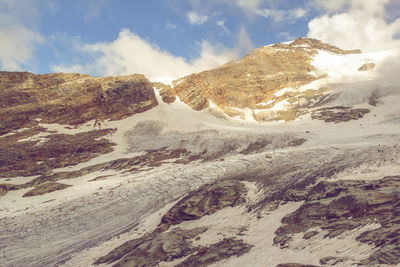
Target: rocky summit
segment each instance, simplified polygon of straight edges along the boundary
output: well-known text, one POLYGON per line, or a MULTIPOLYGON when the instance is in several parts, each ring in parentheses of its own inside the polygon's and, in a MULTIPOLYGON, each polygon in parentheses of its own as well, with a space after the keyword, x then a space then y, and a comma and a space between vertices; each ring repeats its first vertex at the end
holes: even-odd
POLYGON ((241 59, 232 61, 213 69, 172 80, 168 84, 150 80, 141 74, 107 77, 93 77, 81 74, 36 74, 24 72, 0 72, 0 266, 286 266, 400 266, 400 107, 400 86, 395 80, 386 78, 387 62, 395 56, 392 51, 364 53, 359 50, 344 50, 314 39, 300 38, 293 41, 257 48, 241 59))

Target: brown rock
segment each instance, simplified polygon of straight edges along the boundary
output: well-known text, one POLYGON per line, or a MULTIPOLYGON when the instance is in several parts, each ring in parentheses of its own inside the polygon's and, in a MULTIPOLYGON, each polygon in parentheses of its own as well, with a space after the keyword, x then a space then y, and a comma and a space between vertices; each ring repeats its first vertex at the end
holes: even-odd
POLYGON ((336 123, 345 122, 352 120, 357 120, 363 118, 364 115, 370 112, 370 110, 369 109, 361 108, 355 108, 353 109, 349 107, 337 106, 333 107, 328 107, 317 109, 313 111, 312 110, 311 117, 313 119, 322 120, 326 122, 332 122, 336 123))
POLYGON ((190 240, 206 230, 205 228, 196 228, 196 229, 184 231, 180 230, 176 230, 175 232, 160 232, 156 230, 152 233, 141 238, 129 241, 118 247, 103 257, 99 258, 94 264, 112 263, 118 261, 114 266, 116 267, 129 266, 154 266, 163 261, 171 261, 175 259, 184 257, 196 250, 190 245, 190 240))
POLYGON ((375 63, 365 63, 367 64, 363 64, 358 70, 359 71, 366 71, 371 70, 375 68, 375 63))
POLYGON ((328 256, 328 257, 321 258, 320 260, 320 264, 325 265, 333 266, 339 263, 341 263, 347 260, 345 259, 347 258, 336 257, 332 256, 328 256))
POLYGON ((142 75, 135 75, 99 78, 91 77, 87 75, 58 73, 37 75, 25 72, 0 72, 0 135, 22 128, 28 128, 38 124, 37 119, 44 123, 55 123, 77 125, 91 120, 120 119, 150 109, 158 104, 151 83, 142 75))
POLYGON ((207 266, 211 264, 234 256, 238 257, 246 253, 248 253, 253 246, 245 243, 241 240, 230 238, 226 238, 220 242, 200 249, 196 254, 190 256, 182 262, 175 266, 178 267, 188 267, 207 266))
POLYGON ((168 85, 161 83, 152 83, 152 85, 158 89, 163 101, 167 103, 171 103, 175 102, 176 98, 176 94, 174 89, 169 85, 168 85))
POLYGON ((279 264, 275 267, 318 267, 320 266, 306 264, 292 263, 285 263, 283 264, 279 264))
MULTIPOLYGON (((45 174, 52 169, 74 165, 87 161, 99 155, 111 152, 114 144, 107 139, 100 137, 113 133, 114 129, 105 129, 79 133, 74 135, 62 134, 50 134, 44 137, 44 142, 34 141, 19 141, 26 136, 22 135, 14 136, 8 136, 0 138, 0 171, 3 177, 26 176, 45 174)), ((35 133, 37 130, 33 130, 29 133, 35 133)))
POLYGON ((224 181, 209 185, 204 185, 197 190, 190 193, 173 206, 163 217, 160 224, 175 225, 185 221, 196 220, 206 215, 212 214, 219 210, 228 207, 232 207, 245 201, 244 196, 246 189, 244 185, 240 182, 232 180, 224 181))
POLYGON ((49 182, 41 184, 40 185, 24 194, 23 197, 30 197, 34 196, 41 195, 55 191, 64 189, 70 187, 71 185, 64 184, 53 182, 49 182))

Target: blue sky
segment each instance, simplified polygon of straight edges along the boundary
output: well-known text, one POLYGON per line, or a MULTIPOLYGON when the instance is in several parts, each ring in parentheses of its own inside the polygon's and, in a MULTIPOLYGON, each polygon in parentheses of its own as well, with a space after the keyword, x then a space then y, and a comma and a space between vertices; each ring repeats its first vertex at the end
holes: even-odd
POLYGON ((400 5, 398 0, 360 0, 165 0, 69 0, 0 0, 0 65, 2 70, 24 70, 39 73, 46 73, 58 71, 69 72, 82 72, 94 75, 114 75, 136 73, 143 73, 152 78, 177 77, 211 68, 240 57, 256 47, 273 43, 291 40, 297 37, 313 37, 346 48, 360 48, 364 50, 383 49, 398 47, 398 39, 400 31, 400 5))

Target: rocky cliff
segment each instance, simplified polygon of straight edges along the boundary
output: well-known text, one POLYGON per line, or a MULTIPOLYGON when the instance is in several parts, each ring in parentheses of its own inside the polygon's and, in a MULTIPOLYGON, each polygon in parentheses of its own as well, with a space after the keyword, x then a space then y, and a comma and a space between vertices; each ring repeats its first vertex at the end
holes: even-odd
POLYGON ((25 72, 0 72, 0 134, 4 134, 14 130, 31 127, 37 125, 39 121, 43 123, 55 123, 73 125, 81 124, 93 120, 102 121, 108 119, 114 120, 121 119, 134 114, 148 110, 158 105, 150 82, 142 75, 137 75, 97 78, 79 74, 67 74, 61 73, 37 75, 25 72))

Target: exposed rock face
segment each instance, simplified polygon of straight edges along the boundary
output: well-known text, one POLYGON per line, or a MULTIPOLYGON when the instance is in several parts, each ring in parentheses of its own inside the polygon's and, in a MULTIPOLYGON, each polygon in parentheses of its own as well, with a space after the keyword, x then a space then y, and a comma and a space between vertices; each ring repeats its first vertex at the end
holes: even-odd
POLYGON ((169 85, 163 84, 164 83, 155 82, 157 83, 152 83, 155 88, 159 91, 163 101, 167 103, 171 103, 175 101, 176 99, 176 94, 174 89, 169 85))
POLYGON ((0 135, 22 128, 28 128, 38 124, 37 119, 44 123, 54 123, 75 125, 95 119, 100 121, 107 119, 116 120, 150 109, 158 104, 150 82, 142 75, 137 75, 97 78, 79 74, 65 74, 61 73, 37 75, 25 72, 0 72, 0 135))
POLYGON ((115 249, 105 256, 98 259, 95 263, 96 264, 119 262, 113 265, 114 267, 131 266, 154 266, 163 261, 171 261, 177 258, 183 257, 194 251, 194 249, 190 244, 189 238, 190 239, 207 230, 201 228, 188 231, 164 232, 157 230, 149 235, 133 240, 127 242, 115 249))
POLYGON ((173 225, 178 224, 184 221, 192 220, 196 220, 206 215, 209 215, 217 211, 230 206, 234 206, 243 203, 244 201, 243 195, 245 194, 246 190, 243 184, 237 181, 222 181, 222 182, 210 185, 206 185, 189 194, 181 200, 163 216, 161 223, 167 225, 173 225))
POLYGON ((227 238, 218 243, 202 248, 194 255, 189 256, 188 258, 176 266, 179 267, 188 267, 207 266, 211 264, 234 256, 238 257, 248 252, 252 247, 252 245, 246 244, 242 240, 238 240, 230 238, 227 238))
POLYGON ((320 266, 306 264, 292 263, 285 263, 283 264, 279 264, 275 267, 318 267, 320 266))
POLYGON ((304 109, 322 104, 331 96, 329 88, 313 88, 313 90, 297 91, 298 88, 320 78, 312 74, 315 69, 311 64, 312 58, 318 53, 318 49, 340 54, 360 53, 360 50, 343 50, 313 39, 301 38, 289 44, 278 44, 259 48, 253 51, 242 59, 230 62, 218 68, 187 76, 174 82, 174 88, 166 87, 160 91, 164 99, 171 101, 174 93, 184 102, 196 110, 202 110, 210 106, 210 101, 219 107, 229 116, 245 116, 239 109, 249 108, 258 111, 252 115, 257 121, 270 120, 292 120, 305 113, 304 109), (267 111, 283 100, 292 105, 288 111, 272 112, 267 111), (281 94, 277 93, 284 88, 294 88, 281 94))
MULTIPOLYGON (((292 234, 305 232, 312 228, 319 227, 323 230, 327 231, 325 238, 332 238, 338 236, 347 231, 362 227, 373 223, 381 225, 377 229, 364 232, 356 238, 358 241, 376 246, 376 250, 372 251, 368 259, 360 263, 368 265, 384 264, 395 265, 400 263, 400 230, 398 213, 400 213, 400 176, 386 177, 380 180, 374 181, 355 181, 321 182, 311 189, 311 190, 305 198, 305 203, 296 211, 284 217, 282 221, 283 225, 276 231, 275 243, 282 247, 289 246, 292 234)), ((343 261, 343 259, 331 258, 327 258, 321 259, 321 263, 343 261)))
POLYGON ((366 114, 370 112, 370 110, 369 109, 361 108, 354 108, 339 106, 335 107, 330 107, 322 108, 314 110, 311 114, 311 118, 314 119, 322 120, 326 122, 332 122, 337 123, 344 122, 352 120, 357 120, 361 118, 366 114))
POLYGON ((43 128, 34 128, 30 130, 0 138, 0 171, 3 177, 26 176, 45 174, 52 169, 75 165, 79 163, 88 161, 93 158, 99 155, 111 152, 114 144, 107 139, 102 137, 115 131, 111 129, 97 130, 87 132, 79 133, 75 135, 46 133, 43 128), (40 140, 30 140, 29 137, 40 131, 44 138, 40 140))
POLYGON ((364 64, 357 70, 362 71, 366 71, 371 70, 375 68, 375 63, 368 63, 364 64))
POLYGON ((48 182, 40 185, 34 189, 31 190, 24 194, 23 197, 29 197, 33 196, 40 195, 51 192, 64 189, 69 187, 72 185, 68 185, 59 183, 52 182, 48 182))

